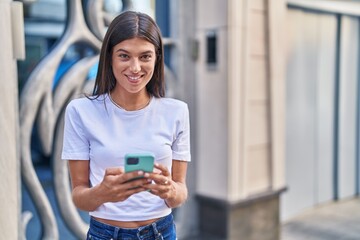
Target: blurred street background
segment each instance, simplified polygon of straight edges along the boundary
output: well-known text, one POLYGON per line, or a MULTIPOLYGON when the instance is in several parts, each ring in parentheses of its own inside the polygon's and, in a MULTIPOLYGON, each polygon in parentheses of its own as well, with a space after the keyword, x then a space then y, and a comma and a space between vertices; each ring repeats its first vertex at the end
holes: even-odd
POLYGON ((189 165, 187 180, 189 198, 185 205, 174 211, 179 239, 219 240, 223 239, 246 240, 360 240, 360 0, 80 0, 0 0, 0 48, 1 95, 0 108, 0 182, 1 204, 0 227, 4 239, 60 239, 68 240, 84 238, 89 220, 88 213, 77 210, 72 203, 66 162, 61 160, 63 114, 67 103, 72 99, 91 92, 97 69, 97 61, 102 39, 109 23, 120 12, 130 10, 145 12, 154 18, 160 27, 164 38, 166 95, 187 102, 190 112, 192 161, 189 165))

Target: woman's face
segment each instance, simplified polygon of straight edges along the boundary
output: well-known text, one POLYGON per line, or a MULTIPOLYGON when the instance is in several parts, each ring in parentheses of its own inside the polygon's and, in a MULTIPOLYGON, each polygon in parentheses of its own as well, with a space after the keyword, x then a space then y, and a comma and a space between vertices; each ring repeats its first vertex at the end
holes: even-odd
POLYGON ((155 64, 156 59, 155 48, 153 44, 141 38, 132 38, 121 42, 114 46, 112 54, 112 70, 114 75, 116 79, 116 83, 115 90, 119 92, 130 93, 139 93, 146 92, 146 87, 147 83, 151 80, 154 72, 155 64))

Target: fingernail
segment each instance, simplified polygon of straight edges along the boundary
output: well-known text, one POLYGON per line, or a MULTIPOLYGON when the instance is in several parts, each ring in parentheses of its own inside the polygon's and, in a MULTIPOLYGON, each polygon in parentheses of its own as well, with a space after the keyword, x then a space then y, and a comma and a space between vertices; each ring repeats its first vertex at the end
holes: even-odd
POLYGON ((144 177, 149 177, 151 175, 148 173, 144 173, 144 177))
POLYGON ((143 175, 145 173, 142 171, 138 171, 138 175, 143 175))

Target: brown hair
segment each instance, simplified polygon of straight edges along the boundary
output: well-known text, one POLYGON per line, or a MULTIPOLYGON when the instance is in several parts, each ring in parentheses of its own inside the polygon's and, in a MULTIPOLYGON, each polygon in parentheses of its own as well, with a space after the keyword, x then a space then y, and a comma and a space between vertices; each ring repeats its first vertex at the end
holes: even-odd
POLYGON ((111 23, 105 35, 102 45, 97 75, 93 92, 93 96, 96 98, 103 94, 108 93, 115 87, 116 81, 112 70, 111 63, 113 47, 119 43, 125 40, 138 37, 150 42, 155 46, 156 58, 154 73, 146 88, 150 94, 156 97, 165 97, 164 69, 163 46, 160 29, 151 17, 143 13, 131 11, 126 11, 117 16, 111 23))

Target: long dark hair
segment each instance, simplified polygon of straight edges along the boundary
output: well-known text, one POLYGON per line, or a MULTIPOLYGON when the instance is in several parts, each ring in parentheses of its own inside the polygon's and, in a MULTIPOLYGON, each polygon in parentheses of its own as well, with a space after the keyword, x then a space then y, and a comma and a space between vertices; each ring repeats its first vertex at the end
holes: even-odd
POLYGON ((150 94, 156 97, 165 97, 164 69, 163 46, 160 29, 151 17, 143 13, 131 11, 126 11, 117 16, 111 23, 105 35, 102 45, 97 75, 93 92, 93 97, 97 98, 102 94, 108 93, 115 88, 116 80, 113 74, 111 63, 113 47, 119 43, 125 40, 138 37, 150 42, 155 46, 156 58, 154 73, 146 88, 150 94))

